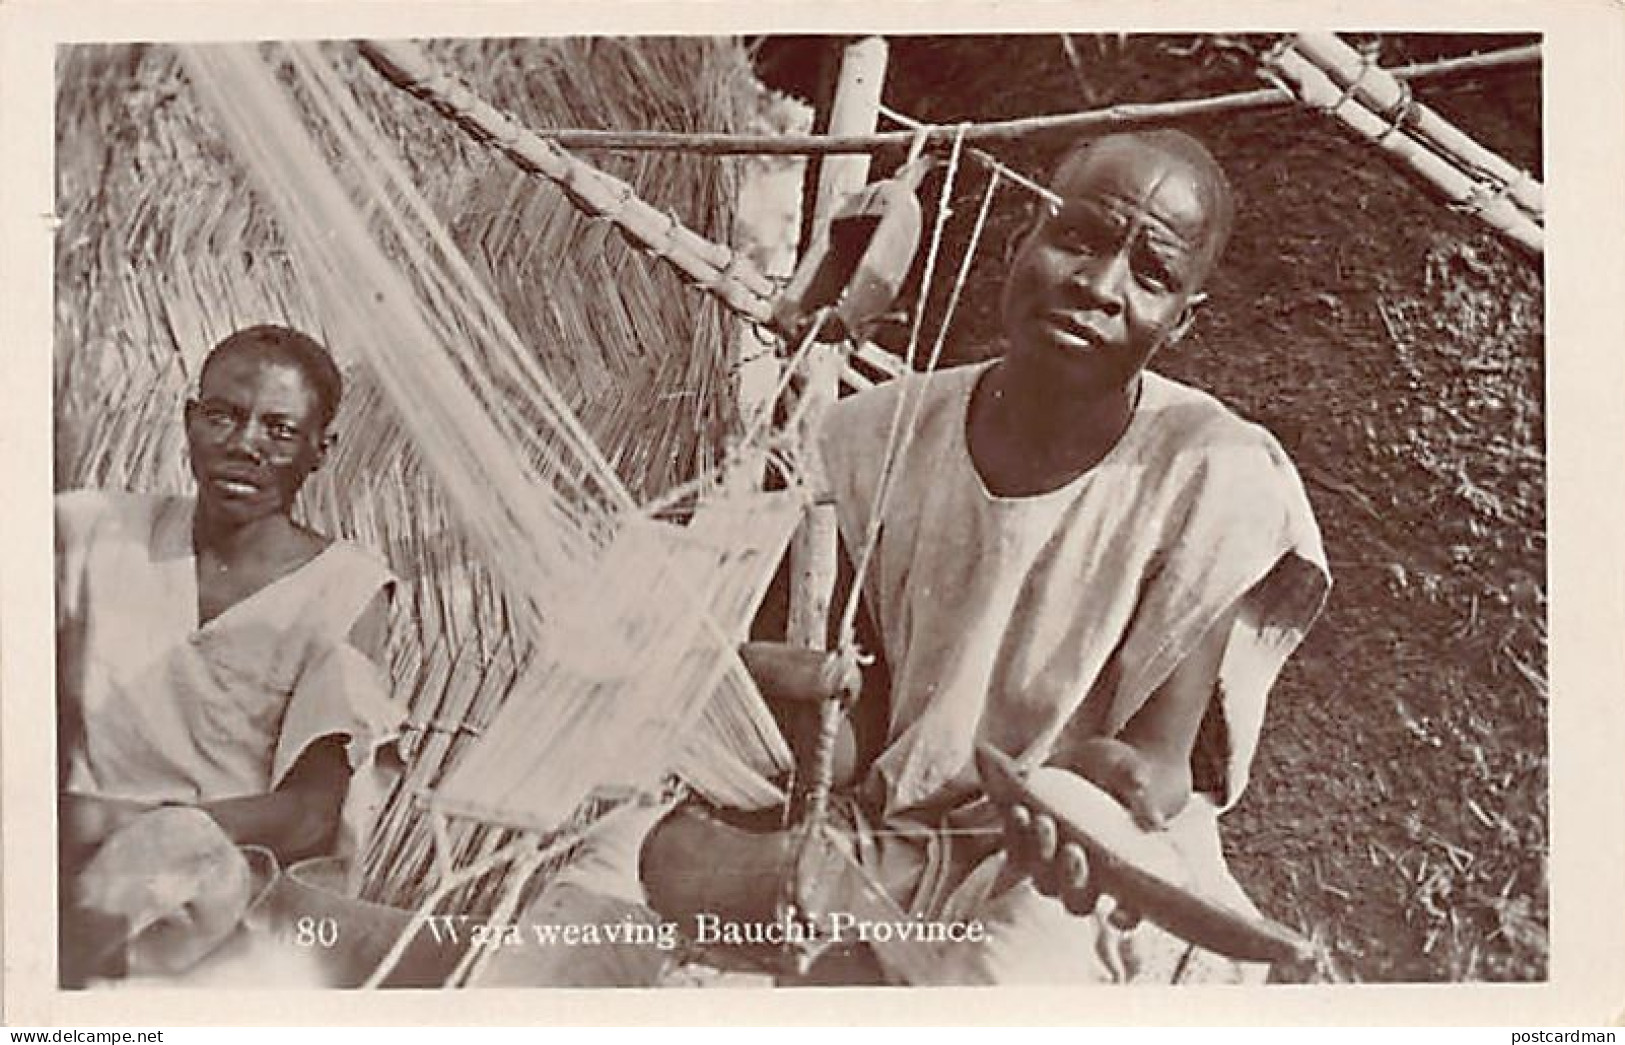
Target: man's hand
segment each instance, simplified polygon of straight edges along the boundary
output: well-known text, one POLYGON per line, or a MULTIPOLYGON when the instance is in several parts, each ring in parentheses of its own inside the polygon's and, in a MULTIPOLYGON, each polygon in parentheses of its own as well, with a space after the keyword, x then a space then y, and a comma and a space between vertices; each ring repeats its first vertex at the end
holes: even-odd
POLYGON ((1206 896, 1182 854, 1165 832, 1143 830, 1113 796, 1077 774, 1048 765, 1022 775, 1013 760, 985 744, 977 750, 977 764, 990 799, 1002 810, 1010 866, 1029 875, 1036 889, 1060 900, 1075 914, 1103 916, 1112 928, 1133 929, 1143 912, 1170 932, 1205 949, 1246 962, 1303 961, 1310 952, 1309 943, 1288 928, 1206 896))
POLYGON ((1029 874, 1036 888, 1045 895, 1060 899, 1071 913, 1082 916, 1093 912, 1100 899, 1100 888, 1090 877, 1087 857, 1081 846, 1072 843, 1062 844, 1054 818, 1023 805, 1008 807, 1005 814, 1005 826, 1007 849, 1015 865, 1029 874))
POLYGON ((59 798, 60 833, 65 855, 73 864, 88 856, 109 836, 141 815, 157 807, 155 803, 64 793, 59 798))
POLYGON ((862 678, 856 663, 838 653, 803 648, 780 642, 752 641, 741 645, 740 654, 747 669, 769 703, 813 704, 835 697, 854 699, 862 688, 862 678))
POLYGON ((1112 924, 1120 928, 1130 928, 1139 922, 1139 913, 1118 901, 1112 881, 1103 879, 1098 868, 1092 868, 1085 849, 1075 841, 1069 841, 1058 820, 1063 819, 1078 825, 1116 856, 1148 872, 1176 882, 1185 876, 1179 855, 1159 834, 1138 824, 1117 798, 1093 782, 1066 770, 1047 765, 1033 771, 1021 782, 1021 799, 1003 807, 1007 847, 1016 870, 1027 873, 1039 891, 1062 901, 1071 912, 1081 915, 1093 914, 1105 899, 1112 924))
POLYGON ((1069 767, 1113 796, 1127 809, 1142 828, 1160 829, 1183 809, 1191 797, 1192 781, 1188 757, 1157 757, 1116 738, 1094 738, 1079 745, 1067 762, 1069 767))
MULTIPOLYGON (((807 649, 777 642, 748 642, 740 648, 741 657, 766 700, 803 771, 808 770, 822 731, 822 708, 827 701, 839 698, 849 707, 861 689, 861 674, 852 659, 835 653, 807 649)), ((843 714, 833 740, 831 779, 836 786, 851 783, 859 771, 859 750, 855 731, 850 720, 843 714)))
MULTIPOLYGON (((194 807, 157 808, 134 818, 110 836, 77 878, 68 916, 73 923, 113 933, 98 950, 110 960, 115 950, 122 951, 122 964, 131 974, 174 974, 192 966, 231 933, 250 900, 254 882, 248 865, 233 843, 208 814, 194 807)), ((104 962, 93 957, 86 973, 104 972, 104 962)))
POLYGON ((242 796, 204 803, 200 806, 237 845, 256 845, 271 849, 284 865, 328 852, 333 845, 349 783, 349 765, 342 737, 330 736, 314 742, 302 753, 277 790, 266 794, 242 796))

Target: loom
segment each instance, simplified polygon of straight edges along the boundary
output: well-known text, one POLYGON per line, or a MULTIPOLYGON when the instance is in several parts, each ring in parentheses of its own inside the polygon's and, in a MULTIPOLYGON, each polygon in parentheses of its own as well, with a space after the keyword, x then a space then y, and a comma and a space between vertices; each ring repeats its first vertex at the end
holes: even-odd
MULTIPOLYGON (((788 752, 734 652, 787 542, 806 496, 788 459, 782 465, 787 489, 774 493, 727 492, 714 477, 639 508, 522 344, 332 72, 314 48, 291 47, 287 55, 298 86, 321 116, 317 135, 305 128, 267 67, 245 48, 199 48, 186 53, 187 68, 278 216, 343 345, 375 374, 384 399, 414 424, 410 434, 488 562, 503 564, 514 629, 532 648, 481 734, 421 799, 430 829, 436 882, 400 943, 461 887, 506 866, 509 880, 493 912, 513 911, 529 878, 564 859, 595 823, 671 775, 720 804, 754 809, 783 801, 769 779, 788 770, 788 752), (695 504, 684 526, 657 516, 685 499, 695 504), (458 830, 468 820, 499 829, 499 833, 458 830)), ((653 220, 627 187, 516 132, 496 136, 531 170, 549 172, 580 206, 592 207, 749 316, 761 279, 731 259, 714 272, 693 259, 713 254, 670 215, 653 220)), ((844 331, 855 332, 899 285, 913 250, 893 235, 890 275, 860 301, 825 288, 827 302, 800 302, 809 344, 837 307, 844 331)), ((442 83, 433 95, 464 124, 498 119, 442 83)), ((397 76, 411 49, 391 46, 389 67, 397 76)), ((385 815, 385 824, 413 817, 399 801, 385 815)), ((452 979, 478 973, 473 953, 452 979)), ((360 871, 380 866, 375 853, 362 860, 360 871)), ((387 959, 370 982, 388 975, 387 959)))

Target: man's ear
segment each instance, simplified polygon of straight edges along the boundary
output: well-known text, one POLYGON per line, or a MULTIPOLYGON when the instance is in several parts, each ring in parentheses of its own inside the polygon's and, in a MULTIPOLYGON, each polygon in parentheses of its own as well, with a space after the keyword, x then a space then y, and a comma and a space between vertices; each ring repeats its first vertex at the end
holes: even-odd
POLYGON ((1014 261, 1038 227, 1042 219, 1023 221, 1014 231, 1005 237, 1000 255, 1004 267, 1008 268, 1014 261))
POLYGON ((337 443, 337 433, 325 433, 317 445, 315 457, 311 470, 313 471, 320 467, 325 461, 329 452, 337 443))
POLYGON ((1168 346, 1179 341, 1187 335, 1195 321, 1198 310, 1209 299, 1206 292, 1197 292, 1188 296, 1164 343, 1168 346))

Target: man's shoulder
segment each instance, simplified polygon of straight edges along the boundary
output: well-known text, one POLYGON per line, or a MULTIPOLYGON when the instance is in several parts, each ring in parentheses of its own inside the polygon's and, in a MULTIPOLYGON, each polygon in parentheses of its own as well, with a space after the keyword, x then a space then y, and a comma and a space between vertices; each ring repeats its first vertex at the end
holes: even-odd
POLYGON ((1181 444, 1190 449, 1209 449, 1215 452, 1247 448, 1284 458, 1285 454, 1275 436, 1264 426, 1245 417, 1211 393, 1152 371, 1146 371, 1144 378, 1147 383, 1146 396, 1155 413, 1155 429, 1160 438, 1181 444))
POLYGON ((1283 505, 1292 505, 1294 513, 1308 505, 1298 470, 1281 443, 1264 425, 1248 419, 1210 393, 1150 372, 1147 379, 1155 382, 1146 392, 1155 404, 1155 421, 1142 451, 1168 484, 1187 490, 1199 489, 1237 506, 1247 505, 1254 511, 1267 512, 1283 505))
POLYGON ((850 497, 863 497, 863 491, 873 489, 876 473, 898 453, 903 442, 912 450, 930 453, 952 439, 953 419, 962 416, 956 406, 965 400, 982 367, 958 367, 927 374, 908 374, 847 397, 832 405, 820 424, 816 441, 818 466, 823 481, 850 497))
POLYGON ((350 583, 376 590, 381 587, 391 586, 397 581, 384 558, 367 546, 352 540, 340 537, 332 539, 325 551, 326 556, 336 562, 350 583))

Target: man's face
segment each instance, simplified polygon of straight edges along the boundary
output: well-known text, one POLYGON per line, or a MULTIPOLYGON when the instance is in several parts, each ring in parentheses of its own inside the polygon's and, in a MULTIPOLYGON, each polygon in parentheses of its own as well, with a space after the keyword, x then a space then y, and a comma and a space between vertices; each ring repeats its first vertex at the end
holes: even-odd
POLYGON ((1102 389, 1126 387, 1162 345, 1184 334, 1210 261, 1211 219, 1196 175, 1186 163, 1147 144, 1130 139, 1104 142, 1062 168, 1053 187, 1062 199, 1058 209, 1044 217, 1021 246, 1004 289, 1004 317, 1012 353, 1062 376, 1102 389))
POLYGON ((200 502, 219 516, 240 524, 289 511, 305 479, 320 462, 325 448, 318 396, 301 370, 288 362, 241 352, 216 358, 203 374, 197 399, 186 404, 186 431, 192 470, 198 484, 200 502))

